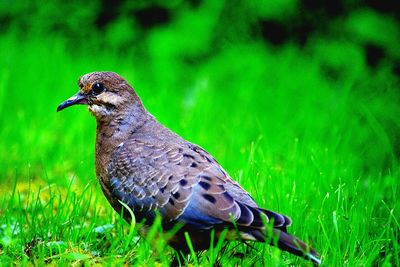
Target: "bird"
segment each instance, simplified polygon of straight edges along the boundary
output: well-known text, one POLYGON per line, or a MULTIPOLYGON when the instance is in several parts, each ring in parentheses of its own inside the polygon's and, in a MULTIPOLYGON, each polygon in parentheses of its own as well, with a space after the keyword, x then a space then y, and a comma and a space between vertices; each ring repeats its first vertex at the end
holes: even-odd
MULTIPOLYGON (((125 205, 133 211, 134 219, 143 223, 139 233, 144 237, 157 216, 161 217, 163 230, 168 231, 179 224, 179 229, 167 243, 182 255, 189 254, 185 233, 189 234, 193 249, 197 251, 206 250, 210 247, 210 235, 213 230, 217 238, 226 229, 230 234, 229 239, 233 240, 266 242, 292 254, 305 258, 318 266, 321 262, 319 254, 310 246, 287 232, 287 227, 291 225, 291 219, 287 216, 258 206, 254 199, 236 182, 206 150, 199 146, 186 140, 160 123, 156 118, 147 111, 138 95, 130 84, 115 72, 91 72, 80 77, 78 81, 79 91, 57 107, 57 112, 74 105, 87 105, 90 113, 95 116, 97 127, 96 131, 95 160, 96 175, 105 196, 116 212, 121 213, 125 205)), ((133 219, 128 212, 122 212, 125 220, 129 222, 133 219)))

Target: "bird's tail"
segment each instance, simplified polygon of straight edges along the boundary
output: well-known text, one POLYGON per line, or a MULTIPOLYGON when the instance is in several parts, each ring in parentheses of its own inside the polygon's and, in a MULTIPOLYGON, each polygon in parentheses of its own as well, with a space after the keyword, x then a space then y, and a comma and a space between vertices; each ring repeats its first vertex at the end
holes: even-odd
POLYGON ((320 255, 311 247, 307 245, 302 241, 296 237, 289 234, 279 229, 276 228, 272 229, 274 238, 272 238, 268 241, 264 232, 259 230, 248 232, 247 235, 249 234, 254 238, 259 241, 264 242, 269 242, 271 245, 279 247, 280 249, 312 261, 316 265, 320 265, 321 263, 320 255))
POLYGON ((237 202, 240 207, 242 212, 240 217, 237 221, 241 235, 242 240, 250 240, 268 243, 274 246, 278 246, 280 249, 301 257, 311 260, 315 265, 320 265, 321 261, 317 252, 298 238, 287 233, 287 227, 291 225, 291 219, 284 215, 271 211, 257 207, 254 207, 237 202))
POLYGON ((278 237, 277 242, 277 246, 281 249, 288 252, 298 256, 303 257, 312 261, 314 264, 319 265, 321 264, 320 256, 319 255, 312 247, 308 246, 302 241, 296 237, 293 236, 277 229, 274 229, 274 233, 278 237))

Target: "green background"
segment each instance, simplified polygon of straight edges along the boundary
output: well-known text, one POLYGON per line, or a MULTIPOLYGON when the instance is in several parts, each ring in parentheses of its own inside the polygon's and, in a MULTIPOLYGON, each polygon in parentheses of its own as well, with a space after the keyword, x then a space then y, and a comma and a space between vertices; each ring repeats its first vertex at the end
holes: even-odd
MULTIPOLYGON (((68 265, 74 263, 90 264, 166 265, 174 255, 160 240, 156 245, 136 238, 137 234, 113 212, 100 191, 94 172, 95 120, 82 105, 56 114, 56 106, 79 90, 76 82, 81 75, 94 71, 114 71, 126 78, 136 90, 148 110, 165 125, 210 152, 221 164, 256 200, 260 206, 289 215, 294 222, 289 231, 312 244, 322 255, 326 266, 400 265, 399 225, 400 91, 399 83, 400 63, 400 11, 395 1, 311 1, 307 0, 261 1, 130 1, 115 3, 111 1, 14 1, 0 0, 0 263, 68 265)), ((217 249, 188 258, 189 264, 206 266, 218 262, 224 266, 305 264, 302 260, 259 243, 253 249, 234 242, 222 253, 217 249)))

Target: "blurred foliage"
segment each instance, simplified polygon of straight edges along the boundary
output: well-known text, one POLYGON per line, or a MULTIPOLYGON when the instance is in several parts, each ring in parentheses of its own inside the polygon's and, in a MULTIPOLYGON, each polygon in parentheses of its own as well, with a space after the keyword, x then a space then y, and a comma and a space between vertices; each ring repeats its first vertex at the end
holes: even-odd
POLYGON ((356 44, 361 53, 365 54, 368 66, 373 67, 383 60, 397 68, 400 55, 397 45, 400 40, 398 27, 400 10, 395 1, 361 1, 357 0, 313 1, 308 0, 262 1, 204 1, 200 0, 182 1, 122 1, 96 0, 83 4, 79 1, 53 1, 4 0, 0 2, 0 32, 15 31, 22 37, 34 35, 53 36, 62 36, 68 40, 72 50, 82 47, 102 46, 118 50, 123 53, 158 54, 183 57, 187 60, 213 55, 233 44, 262 41, 267 45, 280 46, 290 43, 306 48, 317 38, 339 41, 346 40, 356 44))

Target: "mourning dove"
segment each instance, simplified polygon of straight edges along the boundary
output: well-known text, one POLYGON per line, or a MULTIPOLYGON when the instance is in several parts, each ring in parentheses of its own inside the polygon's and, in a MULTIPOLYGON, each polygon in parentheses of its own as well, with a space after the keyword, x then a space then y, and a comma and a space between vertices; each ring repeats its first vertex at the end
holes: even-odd
MULTIPOLYGON (((204 250, 210 247, 210 234, 213 229, 217 238, 224 229, 230 230, 229 239, 246 240, 266 242, 276 245, 281 249, 310 260, 317 264, 321 263, 318 253, 299 239, 287 233, 285 228, 292 223, 287 216, 259 207, 250 195, 238 183, 233 180, 211 155, 199 146, 187 141, 158 122, 144 107, 140 99, 131 86, 118 74, 111 72, 94 72, 82 76, 78 82, 80 89, 76 94, 58 106, 57 111, 76 104, 85 104, 96 119, 97 123, 95 161, 97 178, 106 197, 114 209, 120 213, 122 209, 122 201, 132 210, 137 221, 143 221, 144 225, 140 232, 144 235, 158 213, 161 217, 163 229, 167 231, 178 224, 182 227, 169 241, 170 246, 184 253, 189 252, 184 233, 188 233, 195 250, 204 250), (264 223, 269 223, 273 231, 268 231, 264 223)), ((126 220, 130 221, 130 216, 125 216, 126 220)))

